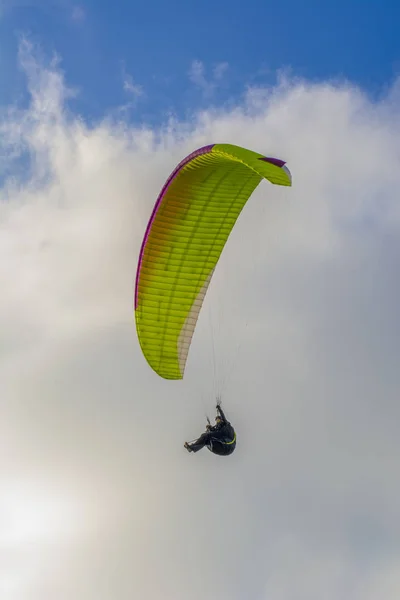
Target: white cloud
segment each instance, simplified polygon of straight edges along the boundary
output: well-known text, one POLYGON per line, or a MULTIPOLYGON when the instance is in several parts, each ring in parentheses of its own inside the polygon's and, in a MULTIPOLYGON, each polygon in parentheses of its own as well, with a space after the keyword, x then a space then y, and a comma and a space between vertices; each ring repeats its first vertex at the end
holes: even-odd
MULTIPOLYGON (((0 192, 0 399, 0 486, 17 511, 0 538, 3 595, 13 600, 162 598, 178 600, 264 598, 270 600, 380 600, 396 593, 399 547, 398 421, 399 355, 398 279, 400 121, 393 95, 375 105, 354 87, 282 81, 276 89, 250 90, 242 105, 229 112, 202 112, 195 124, 177 123, 158 132, 105 121, 92 128, 64 109, 69 93, 56 62, 44 67, 25 42, 20 54, 32 99, 28 110, 10 110, 1 123, 1 152, 9 176, 0 192), (194 339, 184 383, 162 381, 147 367, 137 344, 132 305, 135 270, 141 240, 153 203, 164 181, 179 160, 197 146, 216 141, 231 142, 286 159, 293 175, 293 189, 278 189, 262 182, 241 215, 217 270, 194 339), (205 451, 195 456, 184 453, 183 441, 201 432, 204 410, 212 409, 214 390, 210 313, 219 375, 226 367, 225 408, 238 430, 238 449, 230 459, 218 459, 205 451), (9 168, 19 150, 31 159, 25 178, 9 168), (20 514, 20 530, 10 528, 20 514), (50 500, 56 503, 45 519, 50 500)), ((0 504, 0 523, 7 522, 11 503, 0 504)))
POLYGON ((128 102, 118 107, 117 114, 123 118, 133 109, 137 106, 137 103, 145 97, 145 92, 144 87, 140 84, 136 82, 130 74, 126 72, 125 65, 122 65, 122 70, 123 90, 125 91, 129 98, 128 102))
POLYGON ((206 76, 205 67, 203 62, 198 60, 194 60, 191 65, 189 72, 189 79, 194 85, 201 89, 204 97, 208 99, 212 96, 218 84, 223 78, 227 71, 229 66, 227 62, 222 62, 215 65, 212 71, 212 77, 208 79, 206 76))
POLYGON ((223 78, 223 77, 226 73, 229 67, 228 63, 226 62, 221 62, 216 65, 213 70, 213 73, 215 80, 219 80, 223 78))
POLYGON ((134 82, 133 78, 129 74, 125 74, 123 85, 125 91, 132 95, 135 99, 143 95, 143 86, 134 82))

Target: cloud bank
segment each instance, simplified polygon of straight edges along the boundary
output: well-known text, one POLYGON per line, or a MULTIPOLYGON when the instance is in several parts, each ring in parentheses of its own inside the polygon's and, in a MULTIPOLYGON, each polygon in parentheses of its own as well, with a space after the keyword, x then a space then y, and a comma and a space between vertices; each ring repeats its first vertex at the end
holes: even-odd
POLYGON ((171 121, 157 131, 108 118, 91 127, 69 109, 70 91, 57 64, 40 62, 25 41, 20 56, 30 95, 29 107, 10 106, 1 114, 0 171, 0 291, 0 393, 2 418, 0 422, 0 592, 9 600, 70 600, 152 599, 197 600, 207 597, 234 600, 395 600, 400 594, 399 410, 399 242, 400 126, 397 87, 376 103, 352 85, 282 79, 275 88, 248 90, 241 104, 230 110, 204 110, 189 122, 171 121), (200 145, 226 141, 285 159, 293 174, 293 189, 279 189, 262 182, 241 215, 215 274, 193 342, 184 382, 161 381, 147 366, 137 344, 133 311, 133 283, 140 244, 151 209, 163 182, 181 158, 200 145), (223 403, 238 432, 237 451, 227 460, 204 451, 196 456, 185 453, 182 442, 201 433, 205 411, 213 411, 214 393, 223 385, 223 403))

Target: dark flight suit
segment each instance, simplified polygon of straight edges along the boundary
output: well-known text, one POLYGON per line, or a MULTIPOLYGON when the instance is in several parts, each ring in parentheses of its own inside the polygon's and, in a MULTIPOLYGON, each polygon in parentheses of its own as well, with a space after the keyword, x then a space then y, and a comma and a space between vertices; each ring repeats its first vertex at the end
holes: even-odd
POLYGON ((196 452, 207 446, 208 449, 215 454, 223 456, 232 454, 236 446, 236 434, 234 429, 230 423, 226 418, 219 404, 217 405, 217 409, 220 419, 214 426, 208 426, 207 431, 202 434, 198 439, 191 443, 184 443, 187 450, 191 452, 196 452))

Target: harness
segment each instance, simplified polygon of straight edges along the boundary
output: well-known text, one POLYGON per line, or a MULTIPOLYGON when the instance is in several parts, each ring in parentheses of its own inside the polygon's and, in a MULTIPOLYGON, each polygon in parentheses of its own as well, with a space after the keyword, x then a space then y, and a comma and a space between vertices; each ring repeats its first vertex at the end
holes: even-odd
POLYGON ((236 432, 234 432, 234 436, 232 441, 227 442, 223 442, 224 444, 229 445, 234 444, 232 443, 236 442, 236 432))
POLYGON ((211 438, 209 446, 212 450, 213 445, 213 441, 216 442, 217 442, 223 445, 231 445, 235 443, 236 441, 236 432, 234 432, 234 436, 232 440, 227 442, 217 438, 211 438))

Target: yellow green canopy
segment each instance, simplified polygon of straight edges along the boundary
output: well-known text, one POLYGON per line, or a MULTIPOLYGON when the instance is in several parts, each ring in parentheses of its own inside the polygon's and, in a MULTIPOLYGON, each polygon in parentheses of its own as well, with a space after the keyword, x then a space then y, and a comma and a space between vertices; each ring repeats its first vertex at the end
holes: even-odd
POLYGON ((149 364, 159 375, 167 379, 182 379, 190 345, 199 313, 213 273, 225 244, 240 213, 251 194, 263 178, 274 184, 291 186, 291 176, 283 161, 265 156, 234 145, 224 144, 213 144, 201 148, 192 153, 179 164, 167 180, 156 202, 142 243, 136 277, 135 300, 135 313, 138 336, 143 353, 149 364))

